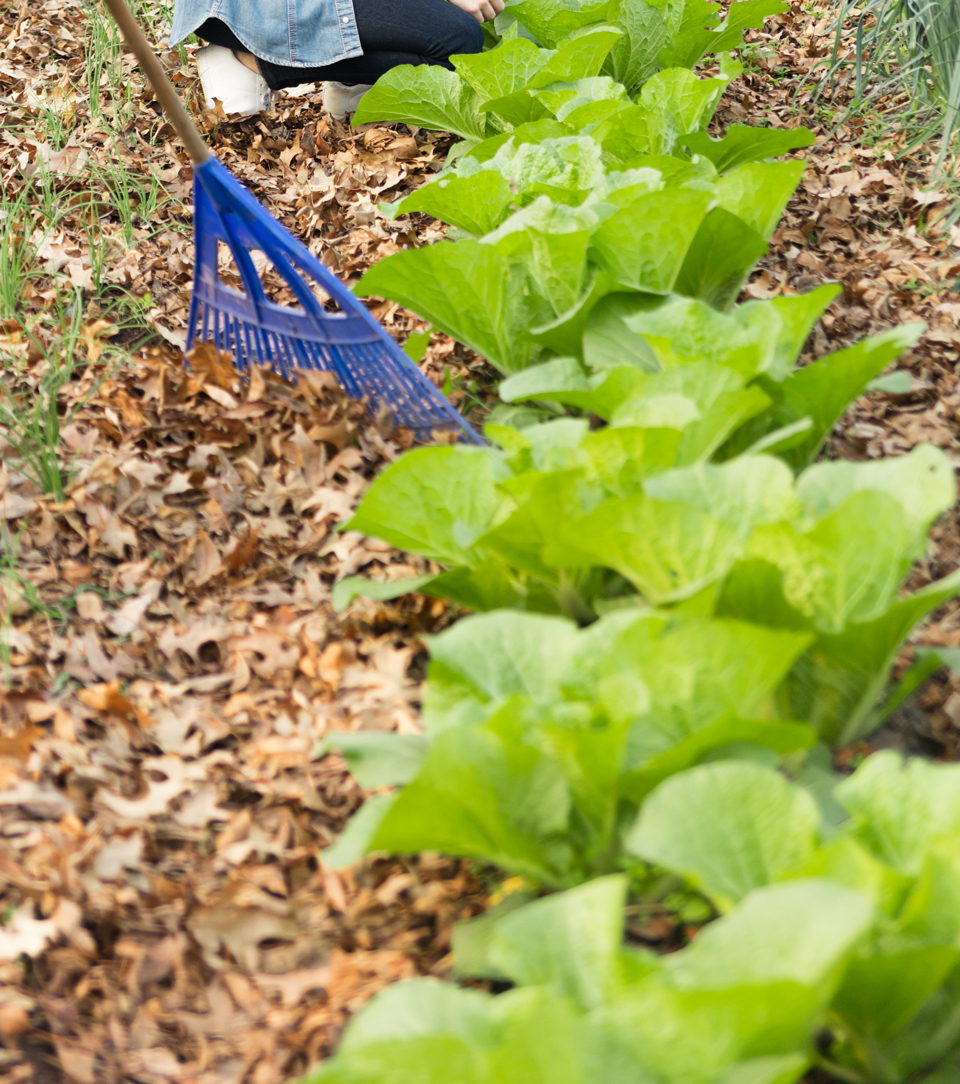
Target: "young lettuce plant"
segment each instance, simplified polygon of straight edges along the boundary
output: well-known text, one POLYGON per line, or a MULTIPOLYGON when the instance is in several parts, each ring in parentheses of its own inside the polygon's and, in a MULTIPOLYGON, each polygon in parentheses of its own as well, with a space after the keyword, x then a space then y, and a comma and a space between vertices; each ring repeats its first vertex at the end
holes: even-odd
POLYGON ((600 167, 596 144, 588 136, 569 136, 516 147, 510 139, 489 160, 442 184, 430 185, 437 197, 432 206, 421 198, 416 207, 440 212, 464 226, 496 226, 482 237, 395 253, 370 269, 356 289, 359 294, 390 297, 481 354, 505 374, 527 368, 540 353, 576 354, 593 307, 607 294, 633 291, 638 305, 650 305, 674 292, 703 299, 719 310, 730 307, 756 260, 767 251, 767 242, 802 173, 802 163, 748 163, 711 180, 712 165, 665 173, 639 158, 628 169, 607 174, 600 167), (515 199, 525 205, 507 215, 515 199))
MULTIPOLYGON (((898 592, 913 562, 924 555, 930 524, 955 500, 956 488, 950 464, 939 450, 924 444, 905 457, 866 463, 840 461, 816 464, 795 478, 781 459, 747 454, 716 465, 704 461, 729 433, 729 414, 745 394, 741 388, 717 394, 704 369, 682 367, 696 376, 683 391, 659 387, 620 424, 590 432, 584 419, 562 419, 518 432, 501 426, 508 453, 457 446, 419 449, 396 460, 372 485, 348 526, 451 566, 434 578, 388 584, 391 598, 413 588, 480 610, 505 606, 566 614, 584 624, 612 606, 650 606, 683 612, 731 617, 767 627, 802 631, 815 637, 780 688, 781 717, 808 721, 827 742, 849 742, 869 730, 895 655, 917 621, 957 591, 958 573, 905 597, 898 592), (699 394, 717 410, 690 409, 699 394)), ((334 602, 340 607, 365 590, 362 579, 340 583, 334 602)))
POLYGON ((637 397, 644 398, 651 383, 698 383, 684 370, 702 371, 706 365, 719 381, 718 369, 727 370, 726 382, 734 388, 734 373, 747 393, 764 396, 765 408, 743 419, 717 449, 717 458, 724 459, 745 451, 775 451, 797 470, 814 462, 832 428, 852 401, 866 391, 881 371, 917 341, 925 325, 909 322, 799 368, 794 367, 807 335, 840 288, 826 284, 806 295, 746 303, 721 314, 705 303, 672 296, 662 299, 615 294, 605 298, 590 312, 578 350, 569 357, 560 357, 532 366, 502 382, 499 393, 505 402, 551 402, 582 410, 618 425, 637 412, 637 397))
POLYGON ((830 1005, 829 1070, 843 1080, 868 1084, 898 1084, 915 1079, 952 1080, 960 1066, 960 766, 931 764, 917 757, 905 762, 894 752, 879 752, 834 788, 832 805, 847 814, 847 820, 825 831, 815 802, 804 788, 757 764, 729 762, 701 766, 667 780, 650 795, 627 842, 635 854, 685 876, 725 911, 763 886, 810 876, 830 879, 873 900, 876 915, 868 937, 859 942, 830 1005))
MULTIPOLYGON (((719 28, 718 6, 698 0, 684 6, 674 0, 662 5, 636 0, 609 0, 577 9, 555 0, 522 0, 511 4, 499 21, 504 37, 494 50, 453 57, 454 71, 428 66, 399 66, 386 73, 365 96, 354 118, 354 124, 388 120, 451 132, 473 142, 549 115, 549 104, 536 98, 536 91, 603 76, 622 87, 618 97, 626 99, 640 93, 658 68, 691 69, 706 52, 727 54, 741 46, 744 28, 762 26, 765 17, 788 10, 777 0, 739 0, 719 28), (540 44, 518 33, 520 23, 540 44)), ((580 123, 600 119, 606 107, 581 114, 580 123)), ((602 99, 589 95, 580 105, 602 99)))
POLYGON ((855 945, 872 922, 868 898, 830 881, 813 879, 757 889, 728 914, 703 930, 690 947, 664 957, 622 946, 626 879, 615 875, 536 902, 473 929, 456 943, 462 974, 494 976, 515 986, 497 997, 428 978, 389 986, 353 1018, 335 1056, 303 1084, 444 1084, 582 1084, 656 1081, 678 1084, 793 1084, 811 1063, 811 1038, 855 945))
POLYGON ((686 618, 633 610, 610 615, 583 631, 565 619, 507 611, 467 618, 428 642, 431 658, 423 712, 424 736, 366 733, 329 735, 318 751, 340 750, 361 787, 404 786, 398 793, 373 795, 323 859, 329 865, 349 865, 371 850, 398 854, 437 850, 490 863, 550 887, 566 887, 623 865, 622 832, 646 794, 662 779, 728 747, 746 743, 782 754, 806 748, 817 739, 812 728, 775 718, 772 695, 810 640, 809 634, 776 631, 735 621, 686 618))

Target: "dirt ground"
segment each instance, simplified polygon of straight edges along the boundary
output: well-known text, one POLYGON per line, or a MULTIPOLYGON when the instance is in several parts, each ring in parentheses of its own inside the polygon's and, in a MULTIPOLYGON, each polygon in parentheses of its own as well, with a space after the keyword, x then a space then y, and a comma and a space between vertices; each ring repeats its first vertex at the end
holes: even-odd
MULTIPOLYGON (((89 198, 86 165, 116 154, 133 174, 158 174, 174 198, 156 212, 167 227, 129 247, 113 238, 107 280, 150 299, 143 318, 157 334, 120 366, 109 349, 125 339, 92 301, 82 315, 84 363, 63 393, 67 406, 80 404, 62 436, 75 460, 65 501, 53 502, 0 462, 0 512, 21 580, 2 579, 8 623, 0 711, 0 1083, 283 1084, 329 1053, 349 1015, 388 982, 418 974, 449 975, 451 924, 483 910, 501 887, 496 875, 441 856, 371 861, 345 874, 323 866, 320 855, 364 796, 335 755, 313 759, 315 745, 328 731, 366 728, 415 732, 424 659, 419 637, 452 619, 446 604, 418 596, 396 603, 358 602, 340 616, 329 607, 332 583, 363 570, 391 579, 424 571, 426 564, 359 535, 335 530, 379 469, 409 443, 403 432, 386 432, 320 377, 292 385, 258 372, 246 383, 212 351, 198 351, 186 370, 179 355, 192 267, 189 164, 144 95, 120 150, 91 119, 61 151, 29 136, 37 88, 56 70, 77 74, 84 64, 76 7, 52 0, 0 13, 0 178, 19 186, 43 160, 78 211, 47 244, 46 259, 82 288, 92 269, 81 217, 89 198)), ((960 455, 960 349, 957 234, 928 229, 947 197, 927 191, 928 158, 897 159, 897 140, 868 147, 866 118, 831 129, 844 100, 813 102, 819 67, 832 45, 830 18, 798 4, 750 37, 746 74, 730 86, 717 124, 749 119, 777 126, 809 125, 818 135, 804 180, 746 294, 758 299, 838 280, 845 289, 807 345, 812 358, 902 321, 923 318, 931 330, 899 366, 910 376, 909 392, 870 394, 859 401, 835 432, 828 454, 856 458, 901 454, 923 440, 960 455)), ((439 238, 444 227, 420 214, 387 221, 376 202, 399 197, 441 166, 450 138, 400 126, 343 127, 323 116, 316 88, 284 96, 272 116, 233 124, 201 117, 217 155, 330 267, 349 282, 385 254, 439 238)), ((953 759, 960 739, 960 681, 941 677, 899 721, 904 740, 953 759)), ((435 332, 422 367, 463 409, 480 412, 490 374, 476 357, 435 332)), ((914 587, 958 567, 960 526, 954 509, 935 529, 930 555, 915 571, 914 587)), ((960 608, 952 603, 922 631, 921 642, 960 646, 960 608)), ((386 301, 371 308, 400 341, 423 324, 386 301)), ((6 347, 43 372, 15 320, 1 329, 6 347)), ((636 934, 652 944, 671 936, 670 916, 653 916, 636 934)), ((184 92, 194 76, 170 53, 165 57, 184 92)), ((49 304, 42 282, 27 299, 34 314, 49 304)))

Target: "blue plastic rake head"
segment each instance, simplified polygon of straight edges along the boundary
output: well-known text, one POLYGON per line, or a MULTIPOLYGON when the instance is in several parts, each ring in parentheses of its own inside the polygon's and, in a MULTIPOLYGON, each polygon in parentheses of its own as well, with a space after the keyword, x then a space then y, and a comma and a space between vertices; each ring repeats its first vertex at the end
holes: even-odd
POLYGON ((222 351, 230 352, 241 370, 258 363, 288 377, 298 368, 333 372, 349 396, 366 401, 374 414, 389 409, 395 422, 428 440, 435 429, 456 429, 463 440, 482 444, 480 437, 394 342, 363 305, 212 156, 124 0, 104 0, 144 70, 163 109, 180 136, 194 164, 196 265, 187 342, 211 341, 222 351), (251 256, 251 251, 261 250, 296 296, 299 307, 283 306, 268 300, 251 256), (221 283, 218 272, 219 242, 228 245, 241 278, 242 291, 221 283), (311 278, 341 311, 327 311, 303 275, 311 278))
POLYGON ((256 362, 288 377, 298 368, 333 372, 349 396, 367 401, 374 412, 388 408, 396 422, 426 438, 436 428, 458 428, 466 439, 480 443, 478 435, 381 327, 363 304, 252 197, 221 163, 211 156, 194 167, 195 274, 187 342, 212 341, 219 349, 231 353, 241 370, 256 362), (253 249, 263 252, 298 300, 300 307, 282 306, 268 299, 250 254, 253 249), (223 284, 218 273, 219 241, 228 245, 242 282, 243 292, 223 284), (326 311, 303 276, 309 276, 337 305, 341 312, 326 311))

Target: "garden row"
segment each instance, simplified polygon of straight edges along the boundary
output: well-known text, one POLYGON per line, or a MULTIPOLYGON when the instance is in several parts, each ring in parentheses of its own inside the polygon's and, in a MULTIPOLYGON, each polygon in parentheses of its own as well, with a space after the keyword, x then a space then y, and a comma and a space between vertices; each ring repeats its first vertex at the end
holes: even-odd
POLYGON ((876 753, 846 780, 833 775, 829 746, 858 740, 940 660, 923 651, 897 690, 889 687, 892 664, 917 621, 960 589, 959 574, 907 595, 900 589, 936 518, 956 500, 954 472, 943 454, 928 444, 897 460, 814 462, 837 418, 924 329, 910 324, 796 369, 801 347, 836 290, 735 304, 802 173, 802 163, 768 160, 809 142, 808 132, 734 127, 719 141, 705 133, 722 90, 740 68, 725 55, 713 79, 691 71, 706 52, 726 54, 779 3, 739 0, 721 25, 711 2, 612 0, 577 8, 557 0, 518 0, 498 21, 501 42, 484 54, 455 58, 455 69, 395 68, 366 97, 356 120, 400 120, 461 135, 438 179, 399 202, 395 212, 425 211, 453 226, 456 240, 387 257, 363 278, 360 292, 394 299, 485 357, 505 375, 486 433, 495 446, 444 445, 407 452, 376 480, 349 526, 440 563, 446 571, 397 583, 342 582, 337 602, 423 591, 479 612, 432 639, 421 736, 361 733, 330 738, 370 797, 324 860, 346 866, 370 852, 440 851, 496 866, 525 884, 494 910, 456 930, 456 974, 513 984, 499 996, 425 979, 391 986, 356 1017, 317 1079, 331 1083, 790 1084, 814 1063, 846 1082, 955 1081, 960 1062, 960 768, 876 753), (687 948, 664 957, 623 945, 624 904, 663 889, 665 872, 708 901, 716 917, 687 948))

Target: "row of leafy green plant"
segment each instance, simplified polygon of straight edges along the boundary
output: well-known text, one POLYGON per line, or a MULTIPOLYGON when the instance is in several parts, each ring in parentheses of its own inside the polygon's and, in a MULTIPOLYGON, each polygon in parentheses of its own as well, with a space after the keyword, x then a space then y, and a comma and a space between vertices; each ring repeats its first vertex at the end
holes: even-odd
POLYGON ((484 447, 440 445, 406 452, 374 482, 348 526, 439 563, 439 573, 381 584, 354 577, 337 585, 335 604, 420 590, 475 611, 429 641, 422 734, 333 734, 319 752, 339 750, 369 797, 323 860, 344 867, 373 852, 439 851, 496 867, 525 885, 488 914, 455 930, 456 974, 513 986, 497 996, 427 979, 388 988, 352 1021, 337 1054, 315 1078, 327 1083, 521 1084, 791 1084, 813 1065, 850 1084, 957 1080, 960 1060, 960 769, 876 754, 846 780, 835 774, 829 747, 862 739, 940 659, 924 652, 896 690, 889 687, 892 664, 916 623, 960 588, 960 573, 908 594, 901 590, 934 521, 957 497, 952 466, 927 444, 898 459, 816 462, 836 420, 924 330, 909 324, 797 368, 804 342, 837 290, 736 304, 741 286, 765 250, 803 166, 768 159, 811 142, 809 133, 736 126, 716 141, 705 130, 737 65, 726 55, 711 79, 691 71, 707 52, 726 53, 780 4, 738 0, 718 27, 713 3, 633 0, 518 0, 498 19, 499 43, 480 55, 454 58, 455 70, 398 67, 367 94, 356 121, 396 119, 459 134, 444 171, 392 210, 428 212, 452 226, 451 240, 388 257, 365 275, 359 292, 393 298, 484 356, 504 375, 484 447), (688 947, 664 957, 623 945, 624 906, 680 885, 713 918, 688 947))

